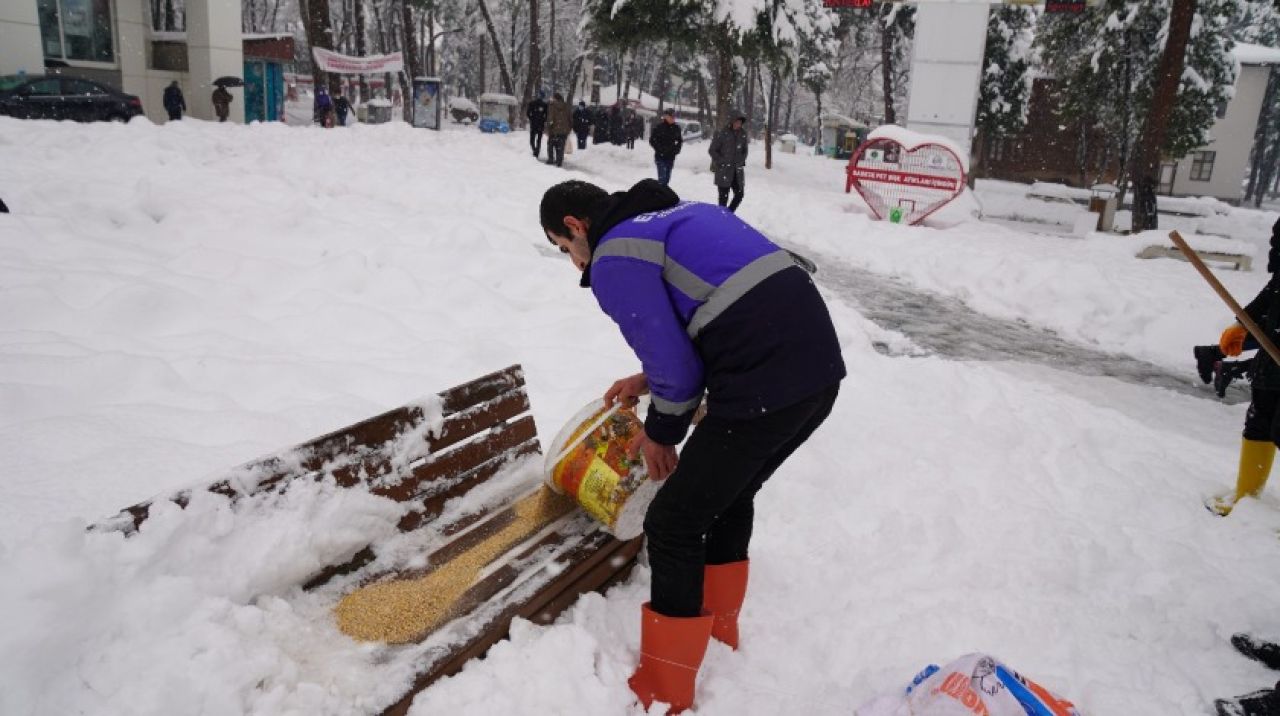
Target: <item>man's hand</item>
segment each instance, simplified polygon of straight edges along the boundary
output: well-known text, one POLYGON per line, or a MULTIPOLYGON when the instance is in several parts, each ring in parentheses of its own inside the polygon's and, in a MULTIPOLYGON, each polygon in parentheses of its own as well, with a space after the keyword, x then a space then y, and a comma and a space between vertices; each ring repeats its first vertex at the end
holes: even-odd
POLYGON ((643 454, 649 475, 649 479, 659 482, 663 481, 675 470, 678 463, 678 455, 674 446, 663 445, 652 440, 643 431, 631 441, 628 447, 628 456, 634 460, 638 455, 643 454))
POLYGON ((602 397, 606 407, 612 407, 615 401, 621 401, 624 406, 631 406, 636 404, 640 395, 648 394, 649 390, 646 377, 643 372, 615 381, 602 397))

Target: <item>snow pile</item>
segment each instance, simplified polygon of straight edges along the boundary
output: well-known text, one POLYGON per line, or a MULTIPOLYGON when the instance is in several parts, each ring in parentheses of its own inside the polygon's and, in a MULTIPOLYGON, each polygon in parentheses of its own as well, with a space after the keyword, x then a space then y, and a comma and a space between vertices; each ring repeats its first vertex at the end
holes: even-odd
MULTIPOLYGON (((525 137, 414 130, 401 123, 336 130, 191 122, 94 126, 0 120, 0 193, 15 213, 0 216, 0 444, 10 467, 0 491, 0 712, 8 714, 369 713, 407 683, 406 654, 353 643, 336 632, 329 611, 342 585, 308 594, 293 586, 302 574, 351 552, 356 531, 382 535, 396 521, 393 505, 320 483, 232 509, 216 496, 199 496, 186 511, 163 506, 134 539, 82 530, 122 507, 515 362, 524 363, 535 417, 544 434, 637 365, 629 349, 537 227, 537 200, 550 183, 577 177, 617 190, 653 173, 651 153, 598 144, 569 155, 564 171, 530 160, 525 137)), ((1226 313, 1184 262, 1133 258, 1142 237, 1068 239, 970 220, 965 206, 920 229, 870 221, 859 198, 844 194, 844 162, 778 152, 768 173, 758 143, 752 145, 743 217, 815 260, 851 373, 830 420, 760 493, 741 652, 712 644, 698 686, 698 714, 843 714, 910 679, 922 666, 978 650, 997 654, 1092 714, 1204 714, 1212 698, 1269 684, 1267 671, 1236 656, 1226 640, 1233 631, 1280 632, 1270 595, 1280 589, 1280 502, 1271 492, 1222 521, 1209 517, 1200 500, 1231 482, 1243 407, 1028 365, 947 361, 912 349, 911 339, 867 323, 820 267, 851 264, 956 297, 985 312, 1056 328, 1065 335, 1190 369, 1190 344, 1217 336, 1226 313)), ((639 713, 624 682, 635 662, 647 568, 603 595, 587 595, 550 628, 516 622, 512 640, 418 697, 412 713, 639 713)), ((691 146, 677 160, 672 187, 688 200, 715 200, 705 156, 691 146)), ((1223 275, 1241 298, 1260 287, 1262 274, 1223 275)))

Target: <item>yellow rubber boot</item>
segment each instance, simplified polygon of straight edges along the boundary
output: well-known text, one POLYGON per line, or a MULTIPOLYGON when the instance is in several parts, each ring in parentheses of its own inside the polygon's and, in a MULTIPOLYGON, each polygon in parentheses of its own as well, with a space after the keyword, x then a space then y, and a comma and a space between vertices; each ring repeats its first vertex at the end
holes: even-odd
POLYGON ((1259 441, 1243 439, 1241 449, 1237 486, 1234 495, 1227 495, 1217 499, 1211 509, 1223 516, 1228 515, 1239 500, 1245 497, 1256 497, 1264 488, 1270 472, 1276 452, 1276 445, 1270 441, 1259 441))

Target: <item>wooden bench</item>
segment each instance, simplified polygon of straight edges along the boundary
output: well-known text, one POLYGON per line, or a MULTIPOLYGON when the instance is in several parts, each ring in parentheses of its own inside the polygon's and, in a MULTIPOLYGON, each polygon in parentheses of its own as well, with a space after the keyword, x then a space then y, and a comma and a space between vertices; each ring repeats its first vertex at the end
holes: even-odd
MULTIPOLYGON (((1252 258, 1246 255, 1229 253, 1195 250, 1196 254, 1201 257, 1204 261, 1224 264, 1232 267, 1238 271, 1251 271, 1252 258)), ((1174 246, 1151 245, 1146 247, 1137 254, 1138 258, 1146 259, 1159 258, 1171 258, 1186 261, 1186 257, 1174 246)))
MULTIPOLYGON (((585 592, 607 588, 630 573, 643 538, 622 542, 604 532, 588 517, 561 496, 532 521, 522 520, 518 530, 511 528, 531 493, 519 494, 485 511, 461 517, 442 517, 447 503, 528 460, 539 460, 541 452, 520 366, 516 365, 267 457, 247 463, 204 489, 234 502, 287 488, 293 480, 333 478, 342 487, 365 490, 409 505, 398 527, 405 532, 429 528, 444 536, 426 558, 427 569, 375 574, 367 569, 377 556, 369 545, 343 563, 329 565, 302 583, 303 589, 316 590, 342 574, 354 585, 425 577, 484 546, 495 554, 454 602, 448 618, 439 627, 415 637, 417 642, 439 632, 461 634, 416 659, 414 684, 381 714, 405 715, 417 693, 441 677, 452 674, 507 635, 511 620, 517 616, 548 624, 585 592)), ((91 528, 135 533, 145 522, 156 499, 127 508, 115 517, 91 528)), ((192 493, 184 491, 163 498, 185 507, 192 493)))

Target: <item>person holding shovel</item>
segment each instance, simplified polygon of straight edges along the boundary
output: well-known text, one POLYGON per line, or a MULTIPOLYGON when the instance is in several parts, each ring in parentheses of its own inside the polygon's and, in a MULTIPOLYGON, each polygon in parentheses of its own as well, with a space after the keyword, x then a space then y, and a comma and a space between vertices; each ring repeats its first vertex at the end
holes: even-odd
MULTIPOLYGON (((1266 485, 1280 438, 1280 422, 1276 419, 1280 404, 1280 368, 1267 350, 1259 350, 1252 366, 1251 399, 1245 420, 1235 492, 1213 498, 1208 505, 1209 509, 1220 516, 1228 515, 1240 499, 1258 495, 1266 485)), ((1272 228, 1267 269, 1272 275, 1269 281, 1244 310, 1273 343, 1280 342, 1280 235, 1280 220, 1272 228)), ((1249 335, 1245 327, 1237 322, 1226 329, 1221 335, 1219 349, 1227 356, 1239 356, 1244 349, 1249 335)))
POLYGON ((681 201, 671 189, 650 178, 614 195, 584 181, 567 181, 549 188, 540 202, 540 221, 547 239, 570 257, 605 313, 617 323, 644 371, 617 381, 605 392, 605 402, 633 402, 644 393, 652 395, 643 433, 631 444, 632 454, 642 454, 651 479, 663 482, 643 522, 652 573, 651 600, 642 607, 641 656, 629 685, 646 709, 654 700, 671 704, 675 712, 692 705, 696 675, 711 637, 738 648, 738 613, 745 598, 755 496, 765 482, 829 415, 846 372, 838 340, 825 303, 807 273, 787 253, 732 213, 715 205, 681 201), (708 411, 679 453, 675 447, 682 442, 705 392, 708 411))

